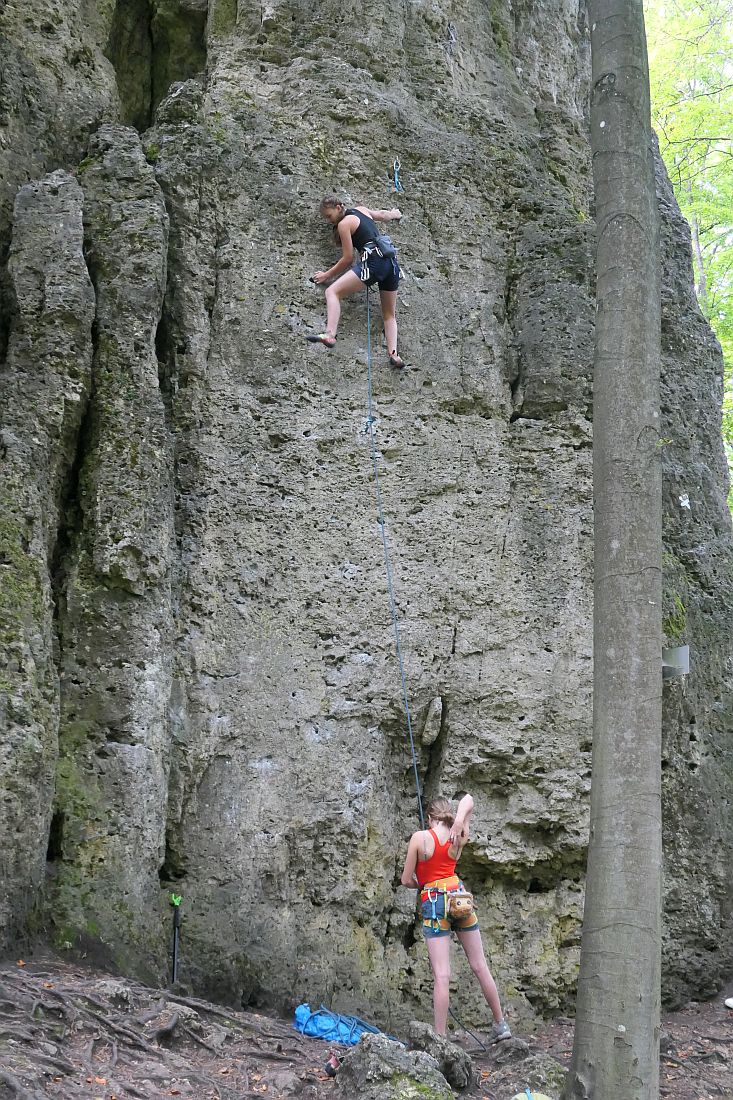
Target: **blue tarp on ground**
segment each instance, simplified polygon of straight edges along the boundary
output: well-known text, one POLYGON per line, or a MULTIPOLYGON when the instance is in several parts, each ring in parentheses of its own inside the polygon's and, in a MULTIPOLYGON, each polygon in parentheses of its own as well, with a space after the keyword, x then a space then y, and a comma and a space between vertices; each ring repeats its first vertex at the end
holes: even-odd
POLYGON ((295 1008, 294 1027, 305 1035, 339 1043, 345 1045, 356 1045, 363 1033, 381 1034, 379 1029, 355 1017, 333 1012, 322 1006, 316 1010, 311 1010, 309 1004, 305 1003, 295 1008))

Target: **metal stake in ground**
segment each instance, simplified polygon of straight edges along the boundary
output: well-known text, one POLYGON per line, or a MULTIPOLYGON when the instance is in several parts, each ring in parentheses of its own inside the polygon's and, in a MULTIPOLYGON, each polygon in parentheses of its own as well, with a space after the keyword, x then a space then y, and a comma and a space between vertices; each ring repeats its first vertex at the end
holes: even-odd
POLYGON ((170 899, 170 903, 173 908, 173 931, 172 954, 172 985, 176 984, 178 980, 179 946, 180 940, 181 914, 181 908, 182 896, 171 892, 170 899))

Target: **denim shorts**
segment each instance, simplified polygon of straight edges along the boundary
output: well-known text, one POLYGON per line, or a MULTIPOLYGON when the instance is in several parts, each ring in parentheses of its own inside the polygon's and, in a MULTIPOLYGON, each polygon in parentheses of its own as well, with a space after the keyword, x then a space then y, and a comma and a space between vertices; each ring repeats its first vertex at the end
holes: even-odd
MULTIPOLYGON (((370 276, 365 285, 371 286, 377 283, 380 290, 395 291, 399 288, 400 274, 400 268, 395 260, 380 256, 374 252, 369 257, 368 263, 370 276)), ((361 262, 353 264, 351 269, 361 278, 361 262)))
MULTIPOLYGON (((432 890, 429 895, 436 900, 426 900, 421 902, 421 911, 423 935, 426 939, 449 935, 453 932, 474 931, 480 928, 478 918, 475 911, 469 916, 454 918, 445 916, 445 893, 441 890, 432 890)), ((459 889, 464 890, 465 888, 461 882, 459 889)))

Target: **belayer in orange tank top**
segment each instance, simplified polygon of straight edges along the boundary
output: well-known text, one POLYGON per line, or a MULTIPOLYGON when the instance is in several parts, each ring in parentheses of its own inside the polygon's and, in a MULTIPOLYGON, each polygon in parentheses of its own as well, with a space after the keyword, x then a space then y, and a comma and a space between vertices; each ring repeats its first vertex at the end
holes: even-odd
POLYGON ((426 884, 436 880, 449 878, 455 875, 455 869, 458 858, 450 858, 449 849, 455 850, 450 837, 442 844, 433 828, 428 830, 435 843, 433 854, 427 859, 418 860, 415 873, 418 885, 422 887, 426 884))
POLYGON ((464 892, 464 888, 456 874, 456 865, 469 834, 469 827, 474 805, 473 798, 468 793, 460 800, 455 815, 447 799, 434 799, 427 807, 428 828, 412 833, 401 877, 401 884, 409 888, 421 887, 421 910, 423 929, 434 979, 433 1002, 435 1032, 446 1035, 449 996, 451 935, 455 931, 493 1015, 491 1038, 495 1041, 511 1038, 511 1030, 504 1019, 496 986, 486 962, 478 920, 474 911, 459 917, 451 915, 458 903, 457 899, 450 905, 451 895, 464 892))

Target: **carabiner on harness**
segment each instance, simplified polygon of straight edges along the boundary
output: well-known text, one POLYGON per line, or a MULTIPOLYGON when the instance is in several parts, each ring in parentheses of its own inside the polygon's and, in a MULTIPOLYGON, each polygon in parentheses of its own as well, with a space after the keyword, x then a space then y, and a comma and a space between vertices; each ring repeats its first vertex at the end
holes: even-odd
POLYGON ((431 911, 430 923, 433 931, 441 931, 440 917, 438 917, 436 909, 436 904, 439 897, 442 893, 444 900, 444 920, 447 915, 447 892, 444 888, 440 889, 436 888, 435 893, 435 897, 432 896, 432 888, 427 888, 428 900, 431 905, 431 911))

